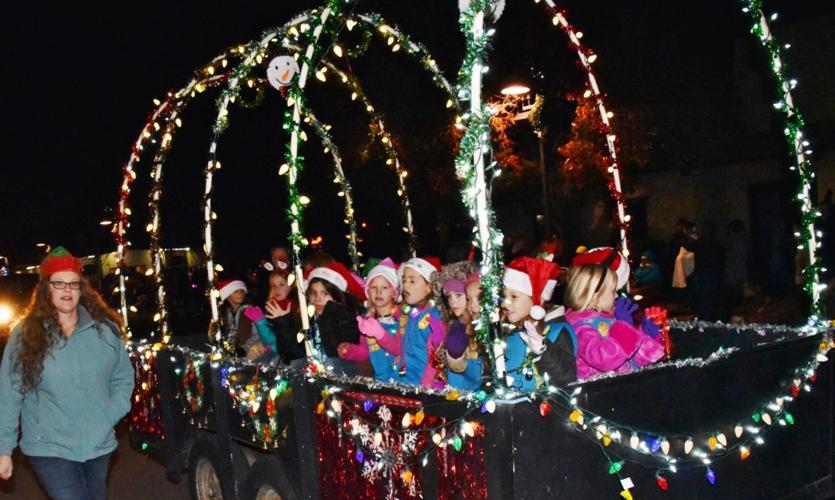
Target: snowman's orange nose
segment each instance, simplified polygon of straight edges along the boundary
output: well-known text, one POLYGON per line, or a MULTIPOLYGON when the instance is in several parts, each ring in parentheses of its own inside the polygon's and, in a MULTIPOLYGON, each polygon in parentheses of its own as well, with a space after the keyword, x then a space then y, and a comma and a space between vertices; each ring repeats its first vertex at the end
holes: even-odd
POLYGON ((285 71, 281 73, 280 78, 281 81, 287 81, 290 73, 290 69, 286 69, 285 71))

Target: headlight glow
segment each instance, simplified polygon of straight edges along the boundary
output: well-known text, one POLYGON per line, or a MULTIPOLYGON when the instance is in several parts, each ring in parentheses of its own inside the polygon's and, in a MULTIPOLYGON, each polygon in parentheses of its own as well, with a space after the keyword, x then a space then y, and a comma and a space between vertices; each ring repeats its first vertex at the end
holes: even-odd
POLYGON ((5 304, 0 304, 0 325, 4 325, 8 323, 12 320, 14 316, 13 309, 9 306, 5 304))

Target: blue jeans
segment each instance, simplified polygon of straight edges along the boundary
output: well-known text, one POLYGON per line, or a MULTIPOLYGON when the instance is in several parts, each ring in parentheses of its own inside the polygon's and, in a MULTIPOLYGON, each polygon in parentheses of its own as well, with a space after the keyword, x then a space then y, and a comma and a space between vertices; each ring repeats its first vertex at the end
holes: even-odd
POLYGON ((107 454, 84 462, 77 462, 55 457, 38 457, 30 456, 28 459, 46 492, 54 500, 106 500, 106 482, 111 454, 107 454))

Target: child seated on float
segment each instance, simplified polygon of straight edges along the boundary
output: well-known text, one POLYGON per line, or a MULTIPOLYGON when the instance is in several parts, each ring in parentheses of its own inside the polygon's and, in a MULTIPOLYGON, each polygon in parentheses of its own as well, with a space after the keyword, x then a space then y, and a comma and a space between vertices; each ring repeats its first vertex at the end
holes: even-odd
POLYGON ((468 280, 478 273, 476 268, 471 262, 461 261, 444 266, 441 271, 433 276, 432 285, 437 307, 447 328, 446 339, 436 353, 439 365, 443 370, 447 385, 457 389, 472 391, 478 390, 482 384, 483 362, 479 354, 478 343, 474 335, 473 318, 468 309, 466 290, 468 280))
POLYGON ((556 264, 542 258, 518 257, 506 267, 503 279, 504 289, 504 301, 502 307, 507 321, 513 325, 513 331, 505 340, 505 352, 506 380, 509 387, 524 391, 533 391, 542 386, 552 385, 563 386, 576 380, 576 342, 572 330, 562 317, 563 308, 557 308, 546 314, 546 306, 552 295, 560 269, 556 264))
POLYGON ((616 291, 626 285, 629 275, 629 265, 625 258, 612 248, 597 248, 575 256, 572 262, 565 294, 566 318, 573 328, 577 338, 577 376, 582 379, 606 372, 625 373, 659 360, 665 355, 665 347, 659 339, 660 329, 646 317, 639 328, 635 327, 632 315, 638 307, 626 298, 616 300, 616 291))
MULTIPOLYGON (((256 326, 258 335, 265 348, 261 355, 254 358, 261 362, 268 361, 277 355, 283 364, 288 364, 296 368, 304 364, 306 356, 303 342, 299 342, 298 335, 302 328, 295 287, 290 287, 288 270, 275 270, 269 273, 269 293, 264 308, 266 312, 257 307, 251 307, 243 313, 256 326)), ((257 345, 249 350, 256 350, 257 345)))
MULTIPOLYGON (((371 336, 366 336, 357 344, 344 342, 339 345, 338 351, 341 358, 351 361, 358 362, 370 361, 374 374, 375 379, 386 382, 393 381, 396 377, 396 369, 395 356, 392 351, 399 351, 400 340, 397 336, 401 317, 400 307, 397 302, 400 295, 400 281, 397 271, 397 266, 390 258, 386 258, 371 269, 366 277, 365 291, 368 305, 367 318, 376 319, 387 333, 378 340, 371 336)), ((358 322, 362 322, 365 318, 358 316, 358 322)))
POLYGON ((481 301, 482 297, 481 278, 480 273, 477 271, 465 281, 465 290, 467 310, 470 316, 474 321, 479 318, 481 310, 481 301))
MULTIPOLYGON (((395 340, 389 348, 382 347, 398 358, 394 381, 440 389, 445 385, 433 362, 434 354, 443 341, 447 331, 432 300, 431 278, 440 268, 440 261, 436 258, 410 258, 398 269, 402 284, 403 298, 405 303, 402 307, 400 323, 395 340)), ((376 318, 357 318, 362 333, 379 341, 389 334, 376 318)))
POLYGON ((251 322, 244 314, 251 306, 245 303, 248 291, 243 279, 231 278, 218 281, 217 286, 221 302, 220 313, 220 322, 229 348, 234 349, 237 355, 248 356, 250 349, 258 343, 259 339, 251 322))
POLYGON ((355 317, 364 312, 361 301, 365 299, 363 287, 343 264, 336 262, 312 270, 307 279, 306 296, 308 301, 314 308, 310 331, 315 351, 327 369, 339 374, 352 376, 359 373, 358 362, 340 358, 338 348, 341 343, 359 344, 360 336, 355 317))

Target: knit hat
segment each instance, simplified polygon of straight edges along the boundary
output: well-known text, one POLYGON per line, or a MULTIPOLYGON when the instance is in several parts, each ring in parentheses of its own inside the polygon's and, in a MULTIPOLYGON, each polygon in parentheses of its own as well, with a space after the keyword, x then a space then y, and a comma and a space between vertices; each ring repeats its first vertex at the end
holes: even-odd
POLYGON ((443 291, 446 292, 465 293, 465 284, 463 280, 455 279, 451 279, 443 282, 443 291))
POLYGON ((40 266, 40 273, 43 278, 47 278, 56 272, 67 271, 72 271, 80 275, 82 274, 82 265, 81 260, 72 256, 66 248, 59 246, 54 249, 45 257, 40 266))
POLYGON ((238 290, 243 290, 246 294, 248 291, 246 285, 242 280, 238 279, 231 278, 219 281, 218 280, 217 287, 219 291, 220 297, 221 302, 226 300, 231 294, 238 290))
POLYGON ((560 271, 559 266, 545 259, 522 256, 515 259, 505 268, 503 283, 505 288, 519 292, 531 297, 534 304, 529 315, 536 320, 542 320, 545 316, 545 311, 541 304, 550 299, 556 285, 556 280, 560 271))
POLYGON ((397 264, 387 257, 383 260, 378 262, 369 272, 366 276, 364 290, 367 296, 368 294, 368 287, 373 279, 379 276, 381 276, 389 282, 395 290, 398 297, 400 293, 401 285, 400 277, 397 270, 398 268, 397 264))
POLYGON ((471 262, 467 261, 460 261, 444 265, 439 272, 433 274, 431 283, 433 294, 436 300, 436 307, 441 314, 443 320, 448 321, 452 319, 450 313, 446 305, 446 301, 442 299, 443 295, 451 287, 457 290, 459 282, 465 290, 466 285, 473 276, 478 276, 478 267, 471 262))
POLYGON ((441 262, 439 258, 435 257, 426 257, 420 258, 416 257, 410 259, 401 265, 398 271, 398 274, 402 282, 403 274, 406 268, 411 268, 423 277, 427 282, 431 283, 433 273, 440 271, 441 267, 441 262))
POLYGON ((627 259, 621 253, 610 247, 600 247, 588 250, 575 256, 572 261, 572 266, 589 265, 608 265, 609 269, 615 272, 617 279, 616 289, 622 289, 628 282, 630 271, 630 266, 627 259))
POLYGON ((365 300, 366 297, 362 280, 352 275, 350 271, 342 264, 338 262, 332 262, 316 268, 311 271, 306 279, 305 290, 309 285, 310 281, 315 278, 321 279, 330 283, 337 287, 340 291, 344 292, 348 291, 361 300, 365 300))

